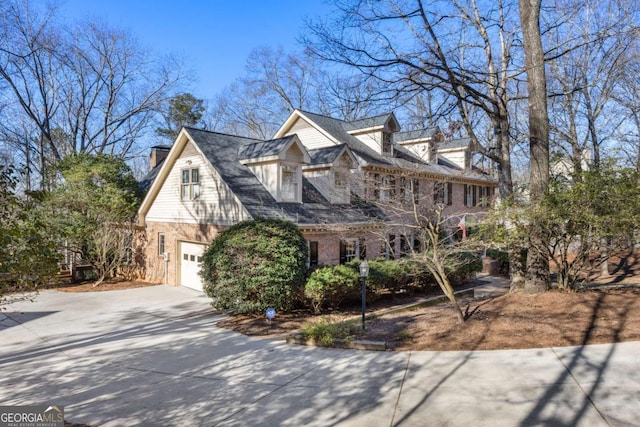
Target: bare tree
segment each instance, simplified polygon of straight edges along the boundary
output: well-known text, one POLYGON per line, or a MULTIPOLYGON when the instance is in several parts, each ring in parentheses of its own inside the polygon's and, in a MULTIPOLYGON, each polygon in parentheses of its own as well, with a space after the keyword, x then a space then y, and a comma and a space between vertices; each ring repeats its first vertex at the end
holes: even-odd
POLYGON ((310 23, 305 43, 309 50, 322 59, 358 69, 366 76, 377 81, 379 86, 377 96, 384 99, 417 97, 432 92, 442 104, 430 109, 431 113, 437 112, 444 117, 456 115, 473 141, 474 148, 497 163, 501 196, 506 197, 512 192, 511 163, 511 124, 509 105, 512 100, 510 83, 519 71, 513 60, 513 49, 516 33, 512 6, 502 1, 490 4, 473 1, 460 1, 440 2, 437 9, 421 1, 403 2, 367 2, 355 0, 337 4, 344 14, 336 21, 310 23), (483 115, 482 128, 472 119, 478 110, 483 115))
MULTIPOLYGON (((631 14, 627 9, 628 5, 607 0, 576 3, 570 0, 562 6, 567 12, 567 25, 559 26, 547 25, 552 29, 545 36, 554 50, 564 47, 567 51, 548 62, 550 93, 550 110, 551 130, 556 139, 555 149, 570 159, 573 174, 579 178, 583 166, 588 164, 597 167, 601 164, 602 149, 614 136, 624 120, 624 115, 617 114, 614 96, 617 87, 626 73, 628 52, 633 34, 630 30, 631 14)), ((548 20, 554 20, 555 16, 548 16, 548 20)))
POLYGON ((624 156, 624 161, 632 165, 636 170, 640 171, 640 74, 636 72, 640 67, 640 51, 637 43, 633 43, 627 53, 627 57, 625 71, 621 74, 613 94, 613 98, 620 108, 619 113, 626 121, 619 127, 617 137, 622 144, 618 147, 620 153, 624 156))
POLYGON ((366 117, 371 117, 382 112, 389 112, 398 104, 398 100, 386 100, 379 103, 375 96, 378 91, 377 84, 359 75, 344 75, 328 73, 322 73, 322 80, 316 83, 317 112, 330 117, 339 117, 346 121, 351 121, 366 117))
POLYGON ((236 81, 213 100, 212 110, 217 117, 214 130, 264 139, 271 137, 290 113, 295 109, 309 110, 316 103, 314 85, 317 80, 314 60, 303 55, 284 52, 282 48, 275 49, 264 47, 253 50, 247 61, 247 74, 236 81))
POLYGON ((5 2, 0 21, 0 76, 4 96, 20 106, 20 112, 38 128, 35 155, 28 157, 30 161, 37 156, 41 175, 48 165, 67 155, 83 152, 109 154, 126 157, 138 139, 150 126, 158 108, 182 79, 180 63, 173 58, 158 60, 142 50, 130 35, 96 20, 82 22, 70 28, 57 24, 57 9, 52 6, 43 9, 27 1, 13 0, 5 2))

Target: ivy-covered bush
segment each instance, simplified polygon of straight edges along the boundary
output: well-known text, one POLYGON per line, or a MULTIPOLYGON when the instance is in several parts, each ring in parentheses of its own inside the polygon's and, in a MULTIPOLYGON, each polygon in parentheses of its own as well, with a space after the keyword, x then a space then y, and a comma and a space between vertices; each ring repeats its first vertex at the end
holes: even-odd
POLYGON ((218 235, 204 253, 201 274, 204 284, 204 290, 213 300, 212 305, 219 309, 232 309, 240 313, 251 313, 260 312, 271 306, 280 312, 291 309, 299 297, 305 281, 308 250, 306 242, 299 230, 294 224, 286 221, 273 219, 258 219, 238 223, 218 235))
POLYGON ((323 307, 327 307, 331 309, 336 309, 345 298, 351 294, 355 294, 358 290, 359 276, 358 272, 351 266, 347 265, 339 265, 335 266, 324 266, 317 269, 312 272, 305 286, 304 293, 305 297, 309 299, 315 314, 320 313, 323 307))

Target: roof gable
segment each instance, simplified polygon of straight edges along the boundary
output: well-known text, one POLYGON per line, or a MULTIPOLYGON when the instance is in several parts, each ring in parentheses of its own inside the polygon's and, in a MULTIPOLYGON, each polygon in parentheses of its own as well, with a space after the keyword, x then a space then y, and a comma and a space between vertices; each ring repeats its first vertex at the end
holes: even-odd
POLYGON ((323 148, 309 151, 311 158, 311 165, 306 168, 321 167, 327 167, 332 165, 345 154, 350 158, 353 163, 358 163, 356 158, 346 144, 342 144, 337 146, 323 148))
POLYGON ((394 142, 402 144, 406 144, 424 142, 428 141, 433 140, 436 135, 440 130, 436 127, 431 128, 400 132, 394 133, 394 142))
POLYGON ((242 163, 246 164, 253 163, 276 160, 285 160, 289 151, 294 147, 301 153, 302 163, 310 163, 310 158, 309 154, 304 146, 296 135, 291 135, 286 137, 264 141, 260 141, 241 145, 238 149, 238 157, 242 163))
POLYGON ((386 113, 381 115, 357 120, 349 122, 344 122, 344 128, 348 133, 353 134, 368 132, 385 129, 395 132, 400 131, 400 126, 393 113, 386 113))

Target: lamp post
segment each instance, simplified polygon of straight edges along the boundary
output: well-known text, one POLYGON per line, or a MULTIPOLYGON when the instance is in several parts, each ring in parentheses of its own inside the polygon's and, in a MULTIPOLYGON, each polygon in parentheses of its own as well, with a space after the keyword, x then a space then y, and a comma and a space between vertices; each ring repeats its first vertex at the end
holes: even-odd
POLYGON ((360 276, 362 279, 362 287, 361 291, 362 305, 362 330, 365 331, 365 321, 366 299, 366 280, 368 276, 370 267, 369 267, 368 263, 365 258, 360 264, 359 271, 360 269, 360 276))

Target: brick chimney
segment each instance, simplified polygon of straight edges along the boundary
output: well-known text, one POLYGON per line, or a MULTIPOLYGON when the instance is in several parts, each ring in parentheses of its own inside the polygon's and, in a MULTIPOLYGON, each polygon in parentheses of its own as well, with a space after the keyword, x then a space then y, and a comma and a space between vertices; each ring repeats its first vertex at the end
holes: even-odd
POLYGON ((166 158, 171 148, 170 146, 159 145, 151 147, 149 166, 150 164, 150 170, 152 170, 166 158))

